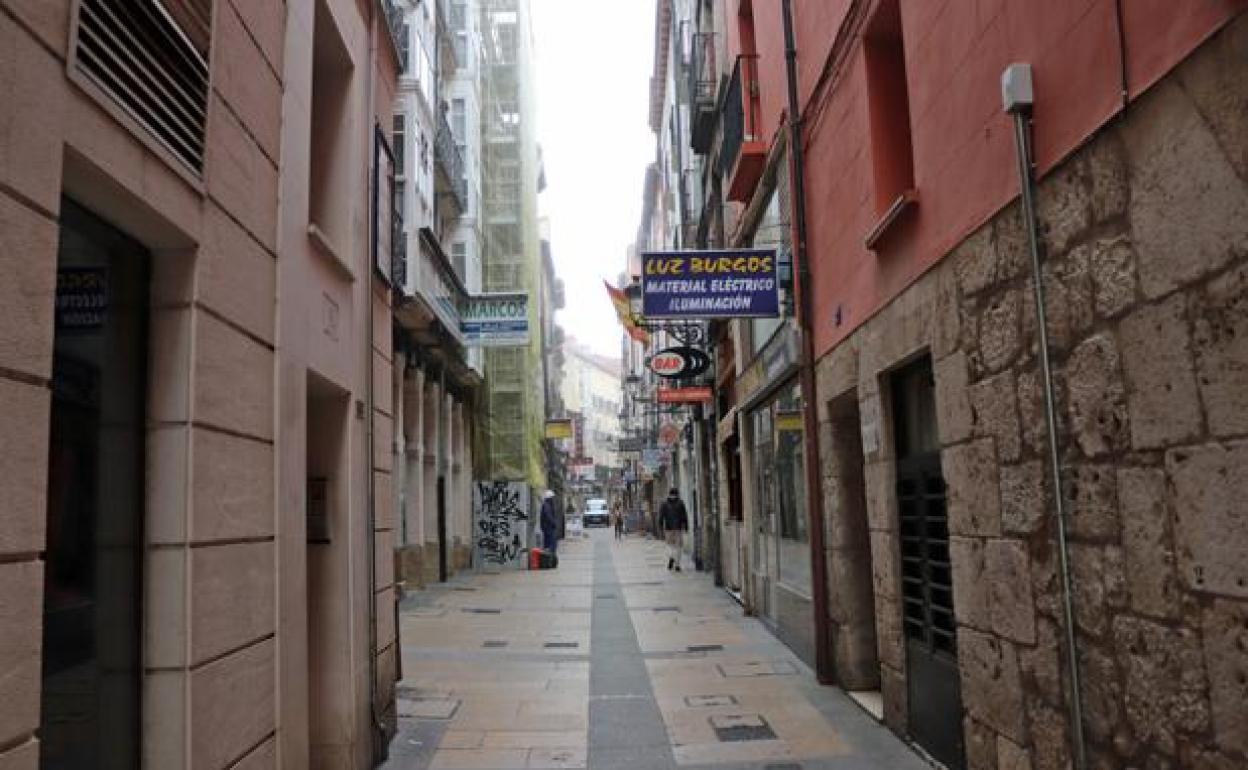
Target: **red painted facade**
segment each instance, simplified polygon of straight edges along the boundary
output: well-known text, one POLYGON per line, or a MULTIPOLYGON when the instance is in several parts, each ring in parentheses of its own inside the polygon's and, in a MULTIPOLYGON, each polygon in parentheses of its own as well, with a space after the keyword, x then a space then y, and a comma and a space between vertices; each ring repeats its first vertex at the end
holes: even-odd
MULTIPOLYGON (((1031 63, 1035 87, 1035 147, 1041 175, 1052 168, 1248 4, 1248 0, 930 0, 793 0, 800 100, 803 113, 809 250, 811 262, 816 356, 825 354, 1017 195, 1018 186, 1011 120, 1001 109, 1000 74, 1008 64, 1031 63), (908 112, 912 167, 896 157, 900 131, 893 120, 901 94, 879 92, 900 79, 897 60, 873 54, 873 43, 893 4, 897 8, 904 54, 904 114, 908 112), (916 202, 884 229, 871 251, 863 241, 880 223, 893 191, 882 188, 904 179, 910 171, 916 202)), ((783 129, 787 95, 781 0, 728 0, 726 25, 730 62, 742 53, 757 53, 759 124, 762 145, 769 148, 783 129)))

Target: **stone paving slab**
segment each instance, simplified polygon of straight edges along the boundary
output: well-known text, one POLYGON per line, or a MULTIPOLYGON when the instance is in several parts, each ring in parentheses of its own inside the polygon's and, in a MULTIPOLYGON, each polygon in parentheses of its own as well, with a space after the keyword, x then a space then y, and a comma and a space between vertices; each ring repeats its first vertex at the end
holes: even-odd
POLYGON ((838 689, 818 686, 808 668, 755 619, 744 617, 739 605, 702 574, 667 572, 664 544, 636 537, 618 543, 605 531, 561 544, 558 570, 464 575, 403 600, 401 624, 404 679, 399 688, 403 715, 385 770, 576 768, 651 770, 722 768, 726 770, 919 770, 929 765, 838 689))

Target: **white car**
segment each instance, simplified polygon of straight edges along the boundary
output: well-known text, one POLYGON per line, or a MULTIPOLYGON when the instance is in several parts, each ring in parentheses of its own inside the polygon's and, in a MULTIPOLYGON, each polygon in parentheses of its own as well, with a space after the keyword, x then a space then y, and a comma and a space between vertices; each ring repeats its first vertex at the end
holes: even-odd
POLYGON ((586 504, 586 509, 583 515, 584 528, 597 527, 607 527, 610 523, 610 516, 607 506, 607 500, 599 498, 590 498, 586 504))

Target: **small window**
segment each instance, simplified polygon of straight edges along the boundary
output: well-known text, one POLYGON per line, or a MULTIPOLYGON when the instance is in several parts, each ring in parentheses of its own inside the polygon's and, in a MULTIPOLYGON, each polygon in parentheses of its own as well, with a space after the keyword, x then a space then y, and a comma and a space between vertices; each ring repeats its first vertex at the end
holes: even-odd
POLYGON ((407 72, 410 65, 410 29, 408 23, 404 21, 398 27, 397 39, 400 67, 400 72, 407 72))
POLYGON ((884 0, 868 24, 864 40, 864 52, 868 83, 869 118, 875 195, 874 202, 877 216, 884 216, 912 195, 914 187, 913 153, 904 40, 898 0, 884 0))
POLYGON ((452 261, 455 272, 461 279, 465 279, 466 261, 466 243, 462 241, 457 241, 452 243, 451 250, 452 261))
POLYGON ((466 130, 466 104, 464 99, 460 98, 452 99, 451 112, 451 125, 453 133, 456 138, 461 140, 465 138, 466 130))
POLYGON ((402 177, 406 176, 405 165, 405 146, 406 124, 405 115, 400 113, 393 116, 392 142, 397 176, 402 177))

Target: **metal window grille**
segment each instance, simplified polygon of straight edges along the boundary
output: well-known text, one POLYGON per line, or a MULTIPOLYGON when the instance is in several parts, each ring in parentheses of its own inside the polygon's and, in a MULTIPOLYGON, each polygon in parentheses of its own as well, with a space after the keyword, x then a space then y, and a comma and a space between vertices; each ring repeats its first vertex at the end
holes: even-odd
POLYGON ((177 158, 198 175, 203 169, 209 77, 208 59, 211 0, 162 0, 156 3, 139 0, 83 0, 79 6, 74 69, 106 92, 134 119, 177 158))

